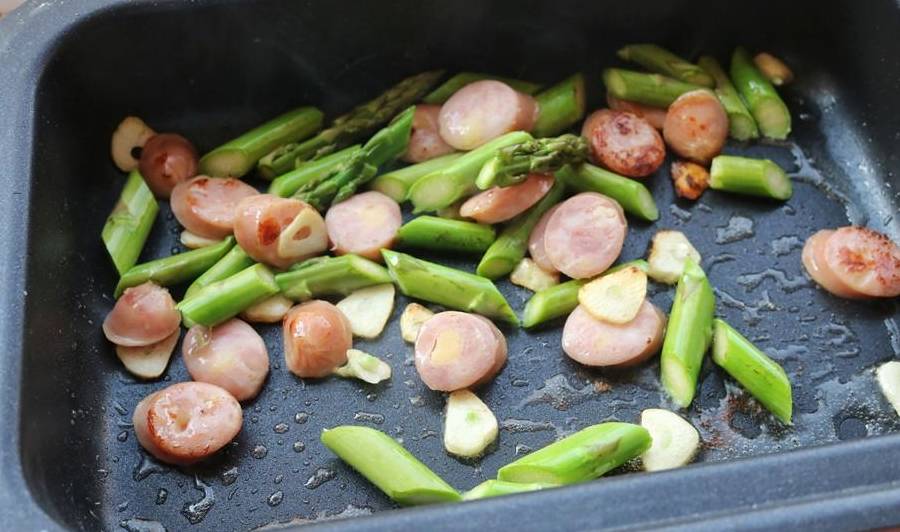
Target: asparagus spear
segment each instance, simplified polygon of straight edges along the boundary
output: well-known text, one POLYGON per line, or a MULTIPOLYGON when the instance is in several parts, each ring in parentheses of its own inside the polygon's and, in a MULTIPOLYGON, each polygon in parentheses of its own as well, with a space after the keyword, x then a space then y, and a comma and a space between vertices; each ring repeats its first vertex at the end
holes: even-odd
POLYGON ((633 424, 617 422, 607 422, 588 427, 500 468, 497 476, 498 480, 522 483, 535 483, 557 485, 572 484, 596 478, 634 458, 650 447, 651 441, 649 433, 642 427, 633 424))
POLYGON ((419 216, 403 225, 397 232, 397 239, 400 246, 429 249, 441 251, 454 251, 464 253, 482 253, 488 249, 495 239, 495 231, 491 226, 464 221, 454 220, 430 216, 419 216))
POLYGON ((712 325, 715 301, 712 289, 704 272, 690 257, 685 263, 685 269, 678 283, 661 353, 661 382, 667 392, 680 407, 687 408, 695 395, 697 379, 701 368, 703 357, 710 344, 712 333, 712 325))
MULTIPOLYGON (((573 311, 578 305, 578 294, 581 287, 589 281, 588 279, 576 279, 536 292, 528 301, 523 312, 522 326, 529 328, 559 317, 566 315, 573 311)), ((612 273, 631 266, 635 266, 646 272, 649 268, 646 260, 638 259, 610 268, 600 276, 612 273)))
POLYGON ((536 137, 546 137, 558 135, 571 127, 583 118, 585 111, 585 83, 583 74, 577 73, 536 95, 536 99, 539 109, 539 115, 531 133, 536 137))
POLYGON ((443 71, 431 71, 418 74, 405 79, 374 99, 355 108, 348 113, 334 120, 331 126, 305 142, 276 150, 260 160, 259 171, 265 177, 271 178, 286 173, 294 167, 297 160, 302 161, 342 148, 370 134, 377 128, 385 124, 398 113, 416 102, 443 76, 443 71))
POLYGON ((714 78, 700 67, 655 44, 633 44, 622 48, 616 53, 621 59, 639 64, 652 72, 659 73, 684 82, 711 88, 715 86, 714 78))
POLYGON ((532 95, 538 92, 540 85, 530 82, 506 77, 496 76, 488 74, 468 72, 462 72, 452 77, 423 98, 423 102, 429 104, 442 104, 448 99, 458 90, 467 85, 476 81, 487 80, 493 80, 500 81, 520 92, 532 95))
POLYGON ((320 438, 323 444, 381 490, 394 501, 403 506, 444 502, 460 501, 460 494, 388 435, 375 429, 366 427, 345 425, 323 430, 320 438))
POLYGON ((234 139, 204 155, 199 162, 200 173, 216 177, 241 177, 248 173, 261 158, 277 147, 309 137, 322 128, 323 114, 319 109, 312 107, 299 107, 283 114, 234 139))
POLYGON ((463 155, 447 166, 423 177, 412 186, 409 191, 409 198, 414 207, 414 212, 433 211, 449 206, 465 195, 475 190, 475 181, 481 168, 500 148, 529 141, 533 138, 526 132, 518 131, 505 134, 463 155))
POLYGON ((531 173, 553 173, 568 164, 577 165, 587 160, 589 153, 588 142, 582 137, 570 134, 557 137, 536 139, 503 148, 497 151, 495 155, 483 165, 476 180, 476 185, 481 191, 496 186, 505 187, 520 183, 531 173))
POLYGON ((590 164, 584 163, 576 166, 566 166, 556 172, 556 178, 561 181, 568 187, 581 192, 595 192, 603 194, 612 198, 618 202, 626 212, 646 221, 656 221, 659 217, 659 212, 651 193, 643 184, 635 180, 627 178, 590 164))
POLYGON ((383 249, 382 254, 388 267, 389 272, 395 283, 406 296, 436 303, 451 308, 481 314, 488 317, 500 319, 512 324, 518 324, 518 319, 506 300, 493 283, 487 279, 470 273, 426 261, 401 253, 383 249))
POLYGON ((715 92, 728 115, 730 134, 733 138, 742 141, 759 137, 759 131, 755 121, 729 78, 716 59, 710 56, 702 56, 697 63, 714 78, 716 82, 715 92))
POLYGON ((666 108, 681 95, 687 92, 702 88, 701 86, 684 82, 657 74, 651 74, 615 68, 608 68, 603 71, 602 77, 608 92, 617 98, 636 102, 657 107, 666 108))
POLYGON ((478 265, 476 271, 478 275, 492 279, 496 279, 511 272, 525 255, 528 244, 528 240, 533 229, 543 214, 562 199, 565 186, 560 182, 555 182, 552 187, 538 203, 509 222, 499 236, 485 253, 478 265))
POLYGON ((380 192, 401 203, 407 199, 408 192, 414 183, 426 175, 439 171, 448 166, 461 157, 462 153, 453 153, 408 166, 383 174, 375 178, 369 187, 380 192))
POLYGON ((714 326, 713 360, 741 384, 745 388, 765 407, 786 424, 791 425, 792 409, 792 395, 790 382, 783 368, 723 320, 715 319, 714 326))
POLYGON ((225 255, 198 277, 193 282, 187 289, 184 295, 185 300, 207 285, 223 280, 253 265, 255 262, 240 246, 234 245, 225 255))
POLYGON ((347 295, 356 290, 364 287, 392 282, 392 278, 384 267, 360 256, 350 254, 337 257, 319 257, 308 260, 294 266, 287 272, 276 275, 275 279, 284 296, 297 301, 303 301, 325 295, 347 295))
POLYGON ((133 267, 120 277, 114 294, 117 299, 126 288, 139 285, 149 281, 162 286, 169 286, 191 280, 205 272, 224 256, 235 244, 234 237, 229 236, 217 244, 147 262, 133 267))
POLYGON ((771 198, 781 200, 788 200, 792 195, 792 184, 790 179, 780 166, 768 159, 755 159, 736 156, 719 155, 713 159, 710 171, 710 187, 714 189, 771 198))
POLYGON ((139 172, 135 170, 130 173, 116 205, 108 217, 101 233, 102 239, 115 267, 120 275, 124 275, 137 261, 147 238, 159 209, 158 204, 139 172))
POLYGON ((769 80, 758 71, 746 50, 739 46, 733 53, 730 70, 731 78, 746 103, 756 122, 762 135, 769 138, 782 140, 786 139, 791 130, 791 118, 789 110, 769 80))
POLYGON ((288 197, 294 194, 297 190, 311 182, 319 182, 332 173, 352 157, 362 151, 362 145, 355 145, 315 160, 303 162, 294 169, 274 179, 269 187, 268 192, 281 197, 288 197))
POLYGON ((536 483, 520 483, 489 479, 476 486, 463 494, 463 500, 475 500, 519 493, 534 491, 553 486, 536 483))
POLYGON ((223 280, 208 285, 198 290, 188 298, 182 300, 176 307, 181 311, 183 322, 187 328, 196 325, 213 326, 227 320, 256 303, 278 293, 279 288, 270 270, 264 264, 256 264, 223 280))

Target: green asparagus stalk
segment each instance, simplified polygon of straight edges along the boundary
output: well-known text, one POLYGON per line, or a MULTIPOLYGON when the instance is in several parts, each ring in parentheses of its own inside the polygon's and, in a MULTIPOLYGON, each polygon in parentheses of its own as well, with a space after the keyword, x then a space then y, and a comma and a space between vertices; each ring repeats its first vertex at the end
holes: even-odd
POLYGON ((264 264, 256 264, 223 280, 208 285, 198 290, 188 298, 182 300, 177 306, 182 315, 182 319, 186 327, 191 327, 197 324, 210 327, 223 322, 237 315, 245 309, 279 292, 279 288, 271 271, 264 264))
POLYGON ((312 107, 300 107, 283 114, 209 152, 200 159, 199 164, 200 173, 216 177, 242 177, 250 171, 261 158, 277 147, 304 139, 314 134, 322 127, 323 115, 319 109, 312 107))
POLYGON ((411 133, 415 107, 411 106, 395 117, 388 126, 382 129, 366 142, 363 148, 366 154, 367 163, 379 167, 401 156, 407 149, 411 133))
POLYGON ((374 99, 355 108, 348 113, 334 120, 330 127, 322 131, 316 136, 302 143, 292 146, 288 149, 279 149, 260 160, 259 171, 265 177, 271 178, 285 173, 293 168, 298 160, 303 161, 332 152, 349 145, 369 135, 404 109, 412 105, 425 95, 430 88, 443 76, 443 71, 430 71, 406 78, 374 99))
POLYGON ((121 276, 114 293, 117 299, 126 288, 135 286, 151 281, 160 286, 169 286, 192 280, 208 270, 235 246, 235 238, 230 236, 216 244, 158 259, 134 266, 121 276))
POLYGON ((389 272, 395 283, 406 296, 439 304, 454 309, 477 313, 491 318, 495 318, 517 325, 519 320, 506 300, 493 283, 487 279, 467 272, 422 260, 406 254, 383 249, 382 254, 388 267, 389 272))
POLYGON ((557 135, 570 128, 584 117, 585 109, 585 83, 583 74, 576 73, 563 81, 541 92, 535 96, 539 109, 539 115, 532 130, 533 137, 548 137, 557 135))
POLYGON ((528 240, 533 229, 545 212, 561 200, 564 192, 564 184, 557 181, 542 199, 528 210, 510 221, 488 250, 484 254, 476 269, 476 274, 491 279, 496 279, 510 273, 525 255, 528 244, 528 240))
POLYGON ((414 212, 434 211, 449 206, 467 194, 476 190, 475 182, 479 172, 484 164, 500 149, 504 147, 525 142, 533 139, 527 132, 518 131, 505 134, 463 155, 447 166, 423 177, 410 188, 409 198, 414 207, 414 212))
POLYGON ((189 298, 202 288, 216 282, 221 281, 253 265, 256 262, 239 246, 235 245, 220 259, 192 282, 184 293, 184 299, 189 298))
POLYGON ((136 264, 159 209, 157 202, 138 171, 132 171, 129 175, 117 203, 108 217, 101 233, 102 239, 110 257, 119 274, 123 275, 136 264))
POLYGON ((476 180, 476 185, 481 191, 496 186, 505 187, 520 183, 531 173, 553 173, 568 164, 576 165, 586 161, 589 154, 588 142, 582 137, 570 134, 557 137, 536 139, 503 148, 497 151, 495 155, 484 164, 476 180))
POLYGON ((275 279, 284 296, 297 301, 303 301, 325 295, 347 295, 358 289, 379 284, 392 283, 392 278, 384 267, 360 256, 350 254, 337 257, 319 257, 308 260, 294 266, 287 272, 275 275, 275 279))
POLYGON ((652 72, 665 75, 684 82, 711 88, 715 86, 715 82, 712 76, 697 65, 691 63, 669 51, 655 44, 633 44, 622 48, 616 53, 621 59, 639 64, 652 72))
POLYGON ((540 85, 531 82, 510 78, 481 73, 463 72, 452 77, 446 81, 429 94, 423 98, 423 102, 429 104, 442 104, 448 99, 458 90, 467 85, 476 81, 487 80, 493 80, 500 81, 520 92, 532 95, 538 92, 540 85))
POLYGON ((789 110, 769 80, 758 71, 747 51, 743 47, 739 47, 733 52, 730 71, 731 78, 746 103, 756 122, 762 135, 769 138, 781 140, 786 139, 791 130, 791 118, 789 110))
POLYGON ((684 93, 701 88, 702 86, 684 82, 657 74, 651 74, 615 68, 608 68, 603 71, 603 80, 608 92, 617 98, 636 102, 657 107, 666 108, 677 98, 684 93))
POLYGON ((720 366, 745 388, 766 408, 786 424, 790 425, 792 416, 792 393, 790 381, 783 368, 723 320, 714 319, 714 336, 712 357, 714 362, 720 366))
POLYGON ((635 180, 627 178, 590 164, 584 163, 577 166, 566 166, 555 173, 556 177, 568 187, 580 192, 596 192, 610 197, 617 201, 627 213, 647 221, 656 221, 659 217, 659 211, 651 193, 643 184, 635 180))
POLYGON ((759 132, 755 121, 729 78, 716 59, 710 56, 702 56, 698 61, 699 66, 711 75, 716 81, 715 91, 728 116, 730 133, 731 137, 741 141, 758 138, 759 132))
POLYGON ((443 169, 461 157, 462 153, 452 153, 388 172, 375 178, 369 187, 390 197, 398 202, 406 201, 409 190, 413 184, 426 175, 443 169))
POLYGON ((702 365, 703 357, 710 345, 715 301, 712 289, 704 272, 692 259, 688 258, 685 263, 684 272, 678 282, 661 353, 661 382, 667 392, 680 407, 687 408, 693 400, 696 390, 697 379, 702 365))
POLYGON ((755 159, 736 156, 719 155, 713 159, 710 171, 710 185, 712 189, 764 197, 780 200, 788 200, 792 195, 792 184, 790 179, 780 166, 768 159, 755 159))
POLYGON ((596 478, 638 456, 650 447, 651 438, 647 430, 637 425, 618 422, 607 422, 588 427, 504 466, 499 469, 497 478, 502 481, 559 485, 578 483, 596 478))
POLYGON ((441 218, 432 216, 419 216, 403 225, 398 231, 397 236, 398 244, 403 247, 421 248, 442 251, 451 251, 465 253, 484 253, 495 240, 495 231, 491 226, 471 222, 441 218))
POLYGON ((323 430, 320 439, 325 446, 376 486, 395 502, 404 506, 434 503, 460 501, 460 494, 387 434, 368 427, 346 425, 323 430))
POLYGON ((475 500, 513 494, 540 490, 551 486, 538 483, 525 483, 511 482, 489 479, 476 486, 463 494, 463 500, 475 500))
POLYGON ((355 155, 362 153, 362 145, 355 145, 318 159, 302 162, 297 168, 275 178, 269 186, 268 193, 283 197, 289 197, 302 187, 312 182, 319 182, 336 171, 342 165, 355 155))
MULTIPOLYGON (((522 323, 523 327, 530 328, 556 318, 567 315, 573 311, 578 305, 578 293, 581 287, 589 281, 588 279, 574 279, 537 292, 528 300, 524 309, 522 323)), ((648 263, 642 259, 638 259, 610 268, 600 276, 606 275, 627 267, 634 266, 639 268, 645 272, 648 270, 648 263)))

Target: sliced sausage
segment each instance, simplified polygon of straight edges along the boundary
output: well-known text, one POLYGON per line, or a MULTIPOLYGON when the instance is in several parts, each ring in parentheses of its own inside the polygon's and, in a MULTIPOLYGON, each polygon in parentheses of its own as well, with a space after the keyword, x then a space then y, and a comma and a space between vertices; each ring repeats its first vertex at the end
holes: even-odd
POLYGON ((414 163, 423 162, 436 157, 448 154, 454 151, 453 147, 446 143, 440 135, 439 117, 441 109, 440 105, 418 104, 415 109, 412 124, 412 130, 407 149, 401 159, 407 162, 414 163))
POLYGON ((285 362, 290 371, 300 377, 311 377, 315 378, 327 376, 336 368, 347 362, 347 350, 352 348, 352 333, 350 323, 337 307, 326 301, 314 300, 294 307, 285 317, 283 324, 283 335, 285 362))
POLYGON ((220 239, 232 234, 236 207, 243 198, 259 194, 255 189, 239 180, 231 178, 213 178, 205 176, 200 176, 178 184, 172 191, 170 203, 173 213, 181 225, 191 232, 202 237, 220 239))
POLYGON ((559 205, 548 221, 544 236, 544 246, 548 257, 555 269, 570 277, 577 279, 593 277, 605 271, 614 262, 621 252, 627 230, 627 224, 621 206, 612 199, 597 193, 588 192, 575 195, 559 205))
POLYGON ((900 248, 885 235, 865 227, 851 226, 836 229, 825 241, 823 253, 824 262, 819 265, 824 270, 830 270, 843 285, 865 297, 895 297, 900 295, 900 248))
POLYGON ((553 213, 555 213, 559 205, 552 207, 544 213, 533 229, 529 237, 528 247, 530 256, 537 266, 546 271, 553 272, 557 271, 548 257, 544 243, 544 238, 547 224, 553 213))
POLYGON ((242 199, 235 209, 234 232, 238 245, 254 259, 281 269, 285 269, 293 264, 310 257, 324 253, 328 247, 328 238, 324 220, 315 208, 304 202, 293 198, 283 198, 269 194, 258 194, 242 199))
POLYGON ((230 442, 240 431, 242 423, 242 412, 238 401, 224 389, 211 384, 199 382, 184 382, 169 386, 146 397, 136 407, 133 416, 133 421, 136 437, 142 447, 161 461, 178 465, 192 464, 213 454, 230 442))
POLYGON ((524 181, 518 184, 506 187, 494 187, 478 194, 465 201, 460 208, 460 216, 471 218, 481 223, 492 224, 506 221, 511 219, 527 210, 539 201, 552 187, 554 179, 551 175, 541 174, 530 174, 524 181))
POLYGON ((485 318, 469 313, 454 311, 445 311, 437 314, 423 324, 416 339, 415 346, 415 364, 421 379, 430 389, 438 391, 453 391, 479 385, 488 381, 497 373, 506 361, 506 340, 495 325, 485 318))
POLYGON ((630 112, 601 109, 589 116, 583 127, 582 134, 590 143, 592 159, 616 173, 631 177, 644 177, 656 171, 665 160, 665 146, 661 136, 648 121, 630 112))
POLYGON ((347 200, 333 206, 326 213, 325 220, 328 236, 332 243, 332 248, 336 254, 354 253, 377 261, 381 260, 381 249, 391 247, 402 224, 402 217, 398 203, 380 192, 370 191, 352 197, 347 200))
POLYGON ((565 353, 575 361, 590 366, 627 366, 637 364, 646 360, 659 351, 662 344, 667 319, 664 313, 646 299, 635 318, 630 322, 623 324, 614 324, 595 319, 580 305, 567 317, 562 336, 562 346, 565 353))
POLYGON ((727 139, 729 128, 728 116, 717 97, 712 91, 701 89, 688 92, 677 98, 668 108, 663 129, 663 135, 667 144, 678 154, 683 157, 705 165, 720 153, 727 139))
POLYGON ((146 282, 140 285, 126 289, 104 321, 102 327, 105 335, 110 342, 123 346, 147 346, 161 341, 179 329, 181 317, 168 290, 151 282, 146 282))
POLYGON ((216 385, 226 390, 240 402, 257 396, 269 371, 269 362, 268 351, 262 338, 250 325, 238 319, 232 319, 211 328, 197 325, 188 330, 182 345, 182 352, 185 365, 193 380, 216 385))
POLYGON ((845 283, 828 267, 825 258, 825 244, 834 232, 833 230, 820 230, 808 238, 803 248, 801 257, 803 265, 811 278, 825 290, 839 297, 848 298, 859 298, 863 295, 852 289, 845 283))
POLYGON ((506 133, 519 130, 530 131, 533 127, 538 115, 538 105, 533 97, 516 91, 502 82, 491 80, 482 80, 467 85, 452 95, 442 106, 439 116, 439 132, 444 141, 454 148, 461 150, 472 150, 506 133))
POLYGON ((618 99, 607 92, 607 103, 609 108, 616 111, 625 111, 636 115, 644 119, 653 126, 656 130, 662 130, 667 112, 665 108, 654 107, 626 100, 618 99))
POLYGON ((169 198, 175 186, 197 175, 198 161, 197 151, 189 141, 180 135, 168 133, 154 135, 143 146, 139 163, 139 170, 148 186, 157 198, 169 198))

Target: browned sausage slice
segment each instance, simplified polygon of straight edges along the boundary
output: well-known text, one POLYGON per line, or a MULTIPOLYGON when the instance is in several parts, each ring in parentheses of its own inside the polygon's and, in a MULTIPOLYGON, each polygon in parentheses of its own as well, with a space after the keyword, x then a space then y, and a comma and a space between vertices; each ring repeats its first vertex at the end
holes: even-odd
POLYGON ((683 157, 705 165, 720 153, 727 139, 729 128, 728 116, 717 97, 712 91, 702 89, 688 92, 682 95, 673 102, 668 109, 663 130, 663 135, 667 144, 678 154, 683 157))
POLYGON ((197 151, 189 141, 180 135, 168 133, 155 135, 146 142, 142 149, 139 164, 139 169, 147 184, 156 197, 163 198, 169 198, 175 186, 197 175, 198 161, 197 151))
POLYGON ((833 230, 820 230, 808 238, 803 248, 801 259, 807 272, 814 281, 827 291, 839 297, 854 299, 863 297, 860 293, 852 289, 837 276, 827 265, 825 258, 825 244, 834 232, 833 230))
POLYGON ((460 216, 471 218, 481 223, 492 224, 503 222, 509 220, 522 213, 538 202, 552 187, 554 179, 551 175, 539 174, 530 174, 525 181, 518 184, 506 187, 495 187, 480 193, 470 198, 461 205, 460 210, 460 216))
POLYGON ((590 278, 606 270, 614 262, 621 252, 627 230, 627 223, 622 210, 617 202, 601 194, 588 192, 579 194, 570 198, 561 204, 549 219, 544 236, 544 245, 547 255, 555 269, 574 279, 590 278))
POLYGON ((499 330, 488 320, 476 315, 457 311, 445 311, 437 314, 423 324, 415 343, 415 364, 421 379, 430 389, 438 391, 453 391, 479 385, 491 379, 506 361, 506 342, 499 330))
POLYGON ((439 117, 440 135, 447 144, 459 150, 472 150, 506 133, 519 130, 530 131, 534 125, 538 114, 537 102, 530 96, 516 91, 502 82, 491 80, 482 80, 467 85, 452 95, 442 106, 439 117))
POLYGON ((243 198, 259 194, 254 188, 236 179, 228 178, 213 178, 205 176, 200 176, 178 184, 172 191, 170 205, 175 216, 181 225, 194 234, 207 238, 220 239, 232 234, 236 207, 243 198))
POLYGON ((284 354, 287 368, 299 377, 323 377, 331 374, 333 370, 347 362, 347 350, 352 348, 352 329, 347 319, 336 306, 325 301, 315 300, 294 307, 284 318, 283 327, 284 354))
POLYGON ((195 381, 210 383, 221 387, 230 393, 239 401, 249 400, 258 394, 268 374, 269 366, 268 351, 260 335, 248 324, 238 319, 232 319, 224 323, 211 328, 198 325, 191 328, 187 333, 182 345, 182 353, 186 368, 195 381))
POLYGON ((649 106, 635 102, 618 99, 607 92, 607 103, 609 108, 616 111, 624 111, 632 113, 646 120, 657 130, 662 130, 664 125, 667 109, 649 106))
POLYGON ((895 297, 900 295, 900 249, 886 235, 865 227, 850 226, 836 229, 826 240, 824 246, 824 263, 819 266, 829 270, 847 287, 865 297, 895 297))
POLYGON ((660 349, 665 331, 666 315, 646 299, 635 317, 631 322, 623 324, 613 324, 595 319, 580 304, 568 317, 563 330, 562 347, 567 355, 578 362, 590 366, 626 366, 636 364, 648 359, 660 349))
POLYGON ((105 335, 110 342, 123 346, 147 346, 161 341, 177 331, 180 325, 181 317, 168 290, 151 282, 147 282, 140 285, 126 289, 104 321, 102 327, 105 335))
POLYGON ((602 109, 588 116, 583 127, 582 135, 589 140, 593 159, 598 163, 617 173, 630 177, 644 177, 656 171, 665 160, 665 146, 661 136, 648 121, 632 113, 602 109))
POLYGON ((235 208, 234 231, 237 243, 255 260, 283 269, 304 259, 324 253, 328 246, 325 222, 316 209, 302 201, 290 198, 282 198, 269 194, 257 194, 243 199, 235 208))
POLYGON ((453 152, 454 148, 445 142, 440 135, 439 117, 441 105, 417 104, 413 116, 412 129, 408 147, 401 159, 407 162, 414 163, 423 162, 433 158, 453 152))
POLYGON ((397 202, 391 198, 377 191, 370 191, 353 196, 347 200, 333 206, 326 213, 325 220, 328 236, 332 243, 333 250, 338 254, 354 253, 377 261, 381 260, 381 249, 391 247, 402 224, 401 210, 397 202))

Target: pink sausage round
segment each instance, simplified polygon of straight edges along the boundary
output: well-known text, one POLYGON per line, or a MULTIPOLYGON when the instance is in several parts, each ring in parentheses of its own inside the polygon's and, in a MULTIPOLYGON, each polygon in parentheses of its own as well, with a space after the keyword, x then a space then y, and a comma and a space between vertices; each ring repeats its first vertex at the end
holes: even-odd
POLYGON ((575 195, 559 205, 548 221, 544 235, 544 246, 548 257, 555 269, 574 279, 588 278, 602 273, 614 262, 621 252, 627 230, 627 223, 622 210, 617 202, 601 194, 588 192, 575 195))
POLYGON ((591 114, 584 123, 582 134, 590 143, 592 159, 614 172, 630 177, 644 177, 656 171, 665 160, 665 147, 662 137, 647 120, 629 112, 601 109, 591 114))
POLYGON ((504 134, 514 131, 531 131, 538 116, 538 105, 533 97, 516 91, 502 82, 491 80, 482 80, 467 85, 452 95, 442 106, 439 117, 439 132, 444 141, 454 148, 461 150, 472 150, 504 134))
POLYGON ((313 207, 302 201, 290 198, 282 198, 269 194, 257 194, 242 199, 235 208, 234 233, 238 244, 255 260, 283 269, 302 260, 325 252, 328 246, 324 221, 321 216, 313 207), (304 211, 310 218, 310 226, 307 231, 297 233, 295 239, 305 238, 309 240, 302 254, 282 254, 279 238, 284 230, 304 211))
POLYGON ((834 232, 833 230, 820 230, 808 238, 803 248, 801 258, 803 264, 810 277, 825 290, 839 297, 854 299, 863 297, 860 293, 852 289, 829 267, 825 257, 825 244, 834 232))
POLYGON ((415 343, 415 365, 422 381, 432 390, 449 392, 479 385, 488 381, 496 374, 506 361, 506 342, 499 330, 488 319, 472 314, 455 311, 445 311, 437 314, 423 324, 415 343))
POLYGON ((552 207, 544 213, 533 229, 529 237, 529 254, 534 263, 542 269, 554 273, 556 269, 548 257, 544 243, 544 237, 546 230, 547 223, 552 215, 557 210, 558 205, 552 207))
POLYGON ((895 297, 900 295, 900 248, 885 235, 865 227, 851 226, 836 229, 825 241, 823 253, 825 263, 819 265, 824 269, 830 270, 846 287, 864 297, 895 297))
POLYGON ((217 385, 226 390, 239 401, 249 400, 258 394, 265 380, 269 370, 268 351, 261 337, 250 325, 238 319, 233 319, 211 328, 198 325, 191 328, 187 333, 182 345, 183 358, 188 372, 195 381, 217 385))
POLYGON ((717 96, 711 90, 701 89, 684 93, 669 106, 662 131, 666 142, 678 155, 704 165, 709 163, 713 158, 720 153, 727 139, 729 128, 729 119, 717 96))
POLYGON ((470 198, 460 206, 460 216, 471 218, 481 223, 493 224, 509 220, 522 213, 538 202, 552 187, 554 180, 553 176, 542 174, 530 174, 524 181, 518 184, 506 187, 494 187, 470 198))
POLYGON ((159 460, 176 465, 189 465, 212 455, 231 441, 240 431, 242 423, 242 412, 238 401, 225 390, 215 385, 199 382, 184 382, 169 386, 146 397, 136 407, 133 416, 133 421, 136 437, 141 446, 159 460))
POLYGON ((177 331, 180 325, 181 317, 168 290, 149 281, 140 285, 126 289, 104 321, 102 327, 105 335, 110 342, 123 346, 147 346, 161 341, 177 331))
POLYGON ((667 109, 649 106, 635 102, 618 99, 607 92, 607 103, 609 108, 615 111, 624 111, 632 113, 644 119, 657 130, 663 130, 665 120, 667 113, 667 109))
POLYGON ((179 223, 192 233, 209 239, 221 239, 232 233, 236 206, 244 198, 259 194, 255 189, 239 180, 231 178, 213 178, 205 176, 199 176, 177 184, 172 191, 170 201, 172 211, 179 223))
POLYGON ((564 352, 575 361, 588 366, 627 366, 642 362, 658 352, 662 344, 667 319, 665 315, 649 301, 645 299, 635 319, 625 324, 613 324, 595 319, 580 305, 568 316, 563 330, 562 345, 564 352))
POLYGON ((153 135, 145 144, 142 149, 139 164, 139 170, 149 188, 153 191, 154 195, 161 198, 169 198, 173 189, 177 184, 193 177, 197 174, 198 160, 196 149, 187 139, 179 135, 170 133, 153 135))
POLYGON ((446 143, 440 135, 439 128, 440 105, 418 104, 415 108, 412 124, 412 129, 407 151, 402 155, 402 160, 412 163, 417 163, 448 154, 454 151, 453 147, 446 143))
POLYGON ((284 352, 286 365, 291 372, 300 377, 310 377, 315 378, 327 376, 335 369, 347 362, 347 350, 352 348, 352 331, 348 320, 337 307, 326 301, 313 300, 292 308, 284 318, 283 329, 284 352))
POLYGON ((377 191, 370 191, 355 195, 347 200, 333 206, 327 211, 325 219, 328 235, 335 253, 340 255, 350 253, 357 254, 376 261, 381 261, 381 249, 391 247, 402 224, 402 218, 399 204, 389 197, 377 191))

